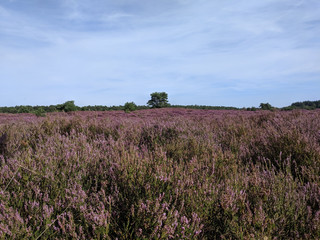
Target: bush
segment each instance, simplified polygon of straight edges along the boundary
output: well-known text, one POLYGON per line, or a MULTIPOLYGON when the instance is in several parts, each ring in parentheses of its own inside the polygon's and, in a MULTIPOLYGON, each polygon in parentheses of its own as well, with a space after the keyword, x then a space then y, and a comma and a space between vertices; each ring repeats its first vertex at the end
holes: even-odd
POLYGON ((45 111, 41 108, 40 108, 36 110, 35 109, 34 114, 38 117, 45 117, 46 116, 45 111))
POLYGON ((273 110, 274 108, 270 105, 272 104, 266 103, 261 103, 260 105, 260 109, 265 110, 273 110))
POLYGON ((68 112, 75 111, 79 108, 75 105, 74 101, 68 101, 62 104, 58 105, 57 104, 57 109, 61 111, 68 112))
POLYGON ((135 111, 137 109, 137 105, 133 102, 126 102, 124 106, 124 111, 128 113, 129 112, 135 111))

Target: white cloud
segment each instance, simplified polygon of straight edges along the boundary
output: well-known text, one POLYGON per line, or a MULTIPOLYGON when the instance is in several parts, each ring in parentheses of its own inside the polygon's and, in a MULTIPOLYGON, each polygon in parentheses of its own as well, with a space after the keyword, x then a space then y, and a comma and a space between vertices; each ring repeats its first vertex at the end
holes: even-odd
POLYGON ((183 92, 187 93, 183 99, 187 102, 191 92, 202 99, 202 104, 214 104, 210 92, 219 97, 222 104, 231 100, 221 96, 228 91, 246 94, 264 88, 268 94, 282 84, 296 84, 303 81, 291 76, 298 75, 307 82, 313 80, 315 75, 320 75, 320 45, 314 34, 319 33, 320 15, 317 2, 313 2, 314 6, 306 6, 300 1, 252 1, 211 1, 207 0, 195 1, 151 1, 145 4, 140 1, 133 2, 122 0, 117 2, 74 0, 63 1, 62 9, 57 3, 47 19, 38 18, 25 11, 0 7, 0 33, 7 38, 0 39, 0 82, 11 80, 6 86, 7 91, 14 91, 13 86, 35 86, 51 94, 57 93, 67 96, 67 90, 73 88, 72 94, 80 100, 83 95, 93 105, 94 100, 101 101, 107 94, 112 97, 111 104, 122 104, 124 99, 131 93, 132 98, 142 99, 141 95, 157 89, 163 88, 171 94, 180 96, 183 92), (118 96, 125 93, 123 97, 118 96))

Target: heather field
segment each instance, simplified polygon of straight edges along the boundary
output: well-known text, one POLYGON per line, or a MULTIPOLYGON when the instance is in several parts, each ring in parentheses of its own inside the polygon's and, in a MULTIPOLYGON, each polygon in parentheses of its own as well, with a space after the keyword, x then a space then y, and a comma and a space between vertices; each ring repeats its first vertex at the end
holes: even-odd
POLYGON ((197 239, 320 239, 320 110, 298 110, 283 112, 277 111, 195 110, 166 108, 143 110, 127 113, 122 111, 92 112, 51 113, 42 118, 31 114, 0 114, 0 239, 197 239))

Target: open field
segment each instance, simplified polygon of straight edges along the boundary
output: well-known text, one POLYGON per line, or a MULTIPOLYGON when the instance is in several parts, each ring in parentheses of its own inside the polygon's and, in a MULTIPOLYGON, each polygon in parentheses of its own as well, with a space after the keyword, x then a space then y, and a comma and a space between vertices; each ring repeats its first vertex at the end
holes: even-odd
POLYGON ((94 112, 52 113, 44 117, 37 117, 32 114, 0 114, 0 239, 320 239, 320 110, 299 110, 283 112, 258 111, 254 112, 230 110, 149 109, 127 113, 122 111, 94 112))

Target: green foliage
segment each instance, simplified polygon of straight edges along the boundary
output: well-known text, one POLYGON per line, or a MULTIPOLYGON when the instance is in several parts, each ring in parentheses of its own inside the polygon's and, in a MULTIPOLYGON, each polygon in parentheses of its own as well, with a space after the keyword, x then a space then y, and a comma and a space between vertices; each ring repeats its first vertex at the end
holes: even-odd
POLYGON ((318 101, 308 101, 298 102, 292 103, 290 107, 294 108, 303 109, 308 109, 312 110, 313 109, 320 108, 320 100, 318 101))
POLYGON ((28 113, 32 112, 32 107, 30 106, 19 106, 17 110, 19 114, 20 113, 28 113))
POLYGON ((260 109, 265 110, 273 110, 274 108, 270 105, 272 104, 266 103, 260 103, 260 109))
MULTIPOLYGON (((87 106, 80 107, 75 105, 73 101, 68 101, 62 104, 53 105, 47 106, 37 106, 23 105, 11 107, 0 107, 0 113, 31 113, 40 115, 44 115, 40 112, 48 113, 49 112, 58 112, 62 111, 66 112, 77 111, 104 111, 123 110, 127 112, 136 110, 149 109, 150 107, 155 108, 167 107, 174 108, 196 109, 213 110, 240 110, 255 111, 259 109, 264 110, 274 110, 275 108, 268 103, 261 103, 260 108, 252 107, 244 108, 240 109, 235 107, 217 106, 195 105, 170 105, 168 102, 168 97, 167 93, 163 92, 156 92, 151 94, 151 99, 147 102, 148 106, 144 105, 136 106, 132 105, 133 102, 125 103, 128 105, 122 106, 105 106, 101 105, 87 106)), ((293 103, 289 106, 280 109, 286 111, 297 109, 301 109, 312 110, 320 108, 320 100, 318 101, 309 101, 297 102, 293 103)))
POLYGON ((303 109, 312 110, 320 108, 320 100, 316 101, 310 101, 296 102, 291 104, 290 106, 284 107, 280 110, 286 110, 286 111, 290 110, 299 109, 303 109))
POLYGON ((124 106, 124 111, 127 112, 131 112, 136 110, 137 109, 137 105, 133 102, 126 102, 124 106))
POLYGON ((250 107, 245 110, 249 111, 256 111, 258 109, 255 107, 250 107))
POLYGON ((58 109, 61 111, 68 112, 75 111, 79 108, 74 104, 74 101, 68 101, 62 104, 57 106, 57 110, 58 109))
POLYGON ((38 108, 40 109, 35 110, 34 114, 38 117, 45 117, 46 116, 45 112, 43 108, 38 108))
POLYGON ((168 99, 168 94, 165 92, 155 92, 151 94, 151 98, 147 103, 148 105, 153 108, 158 108, 167 107, 169 106, 168 99))

